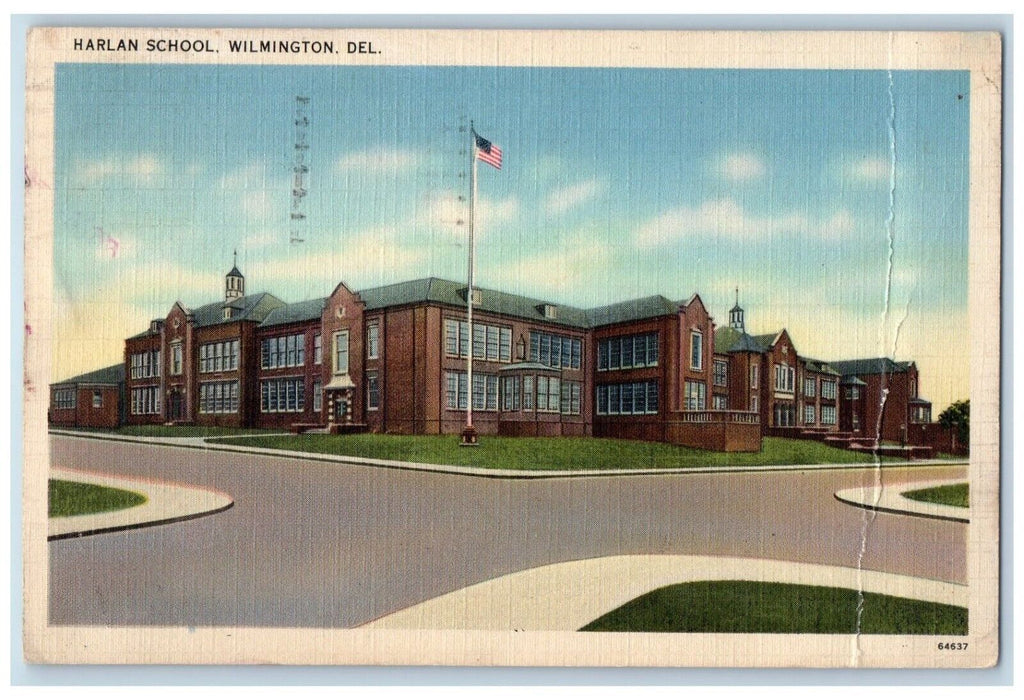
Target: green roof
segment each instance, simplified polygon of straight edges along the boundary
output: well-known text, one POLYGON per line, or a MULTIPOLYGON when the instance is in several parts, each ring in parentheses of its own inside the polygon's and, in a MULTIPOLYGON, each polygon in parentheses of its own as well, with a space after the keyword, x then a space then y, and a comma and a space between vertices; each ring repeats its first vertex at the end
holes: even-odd
POLYGON ((774 343, 775 339, 780 335, 781 331, 771 333, 752 336, 754 342, 761 346, 766 350, 770 348, 774 343))
POLYGON ((191 311, 196 327, 205 327, 227 322, 234 322, 243 320, 260 322, 264 321, 271 311, 284 305, 284 302, 272 294, 264 292, 234 299, 229 302, 220 301, 208 304, 191 311), (224 319, 223 310, 226 305, 239 312, 228 319, 224 319))
POLYGON ((807 369, 814 372, 826 374, 839 375, 839 372, 832 367, 830 363, 812 358, 801 357, 807 369))
POLYGON ((897 362, 885 357, 879 358, 858 359, 841 361, 833 361, 828 363, 841 374, 845 376, 850 375, 865 375, 902 373, 907 371, 912 362, 897 362))
POLYGON ((96 370, 54 383, 54 385, 60 385, 77 384, 82 385, 97 384, 119 384, 125 382, 125 367, 124 362, 97 370, 96 370))
POLYGON ((722 327, 715 330, 714 348, 714 352, 718 353, 737 352, 752 352, 761 353, 767 349, 752 336, 729 327, 722 327))
POLYGON ((591 309, 586 312, 590 325, 595 327, 676 314, 682 304, 668 299, 660 295, 656 295, 622 302, 591 309))
MULTIPOLYGON (((465 308, 467 284, 436 278, 425 278, 360 291, 359 295, 365 304, 365 309, 369 311, 415 303, 430 302, 465 308)), ((474 308, 483 311, 577 328, 588 328, 587 314, 584 310, 547 301, 477 287, 482 300, 474 308), (556 306, 556 318, 545 318, 543 311, 545 305, 556 306)))
POLYGON ((321 318, 326 298, 318 298, 291 304, 286 304, 270 311, 265 320, 261 323, 260 328, 312 320, 317 320, 321 318))

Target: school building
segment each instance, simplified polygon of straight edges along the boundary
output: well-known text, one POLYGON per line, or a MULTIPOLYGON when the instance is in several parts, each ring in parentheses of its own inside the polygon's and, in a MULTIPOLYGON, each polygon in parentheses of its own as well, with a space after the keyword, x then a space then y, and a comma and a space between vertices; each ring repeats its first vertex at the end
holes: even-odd
MULTIPOLYGON (((758 451, 763 435, 873 435, 879 417, 870 392, 889 390, 882 425, 884 440, 912 420, 930 420, 930 405, 916 394, 917 371, 913 364, 872 361, 827 362, 800 356, 786 329, 767 335, 747 335, 743 310, 738 303, 729 313, 729 325, 718 329, 699 295, 678 302, 658 295, 588 310, 489 289, 473 289, 473 333, 466 319, 468 285, 431 277, 355 292, 341 282, 328 297, 290 304, 269 293, 246 294, 244 275, 234 266, 226 276, 223 299, 195 309, 175 302, 167 314, 124 342, 124 421, 130 424, 172 424, 411 434, 459 434, 465 426, 468 401, 473 401, 473 426, 482 435, 614 437, 662 441, 714 450, 758 451), (471 388, 465 366, 470 352, 475 360, 471 388), (860 381, 860 399, 844 393, 860 381)), ((51 386, 51 407, 65 392, 71 380, 51 386)), ((73 419, 53 408, 50 420, 57 426, 73 419)))

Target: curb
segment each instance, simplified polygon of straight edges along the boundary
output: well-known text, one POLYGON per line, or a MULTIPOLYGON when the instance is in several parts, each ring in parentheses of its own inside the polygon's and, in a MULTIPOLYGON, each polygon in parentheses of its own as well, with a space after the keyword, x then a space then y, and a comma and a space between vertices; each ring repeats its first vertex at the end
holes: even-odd
POLYGON ((239 445, 222 445, 215 442, 220 436, 205 438, 139 438, 73 431, 50 430, 48 434, 69 437, 212 451, 265 456, 329 463, 380 467, 399 470, 436 473, 494 479, 544 479, 702 474, 715 473, 743 473, 908 468, 968 465, 968 460, 927 460, 908 462, 864 462, 825 464, 712 466, 690 468, 538 471, 492 469, 410 462, 293 451, 259 447, 250 448, 239 445))
POLYGON ((234 499, 229 495, 216 489, 197 487, 160 480, 126 477, 107 473, 60 468, 52 468, 47 478, 121 489, 143 494, 147 499, 144 503, 132 507, 103 512, 47 518, 47 541, 55 541, 138 529, 187 521, 223 512, 234 506, 234 499))
POLYGON ((876 512, 970 524, 970 509, 912 500, 901 495, 906 491, 945 485, 963 483, 963 479, 886 485, 880 493, 878 486, 844 489, 834 493, 834 498, 844 504, 876 512), (884 489, 891 489, 887 493, 884 489))

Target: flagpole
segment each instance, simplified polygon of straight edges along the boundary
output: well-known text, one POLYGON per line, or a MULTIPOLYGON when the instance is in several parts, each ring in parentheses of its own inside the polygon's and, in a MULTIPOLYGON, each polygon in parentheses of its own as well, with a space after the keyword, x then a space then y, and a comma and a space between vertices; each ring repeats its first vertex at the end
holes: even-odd
POLYGON ((473 426, 473 366, 474 344, 473 310, 474 264, 475 201, 477 196, 477 149, 475 129, 471 120, 470 141, 470 170, 471 192, 469 211, 468 255, 468 282, 466 299, 467 303, 467 322, 468 342, 467 365, 467 401, 466 424, 462 434, 461 446, 477 446, 477 434, 473 426))

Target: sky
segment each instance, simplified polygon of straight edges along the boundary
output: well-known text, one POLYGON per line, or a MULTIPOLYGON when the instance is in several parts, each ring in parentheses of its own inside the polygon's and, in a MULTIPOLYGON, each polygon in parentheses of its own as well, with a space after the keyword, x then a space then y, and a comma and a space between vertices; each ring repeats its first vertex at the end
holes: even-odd
POLYGON ((825 360, 885 356, 918 362, 922 394, 939 410, 968 394, 967 311, 969 73, 951 71, 702 70, 454 67, 296 67, 60 64, 56 74, 54 265, 56 313, 53 381, 122 360, 124 338, 166 313, 177 299, 191 307, 219 300, 235 249, 249 292, 269 291, 289 302, 327 295, 340 280, 355 290, 429 276, 465 280, 470 163, 468 123, 504 150, 503 170, 478 165, 476 283, 584 308, 657 293, 681 301, 698 292, 719 324, 726 324, 737 287, 750 333, 768 333, 786 327, 800 354, 825 360), (290 243, 295 96, 310 97, 304 243, 290 243))

